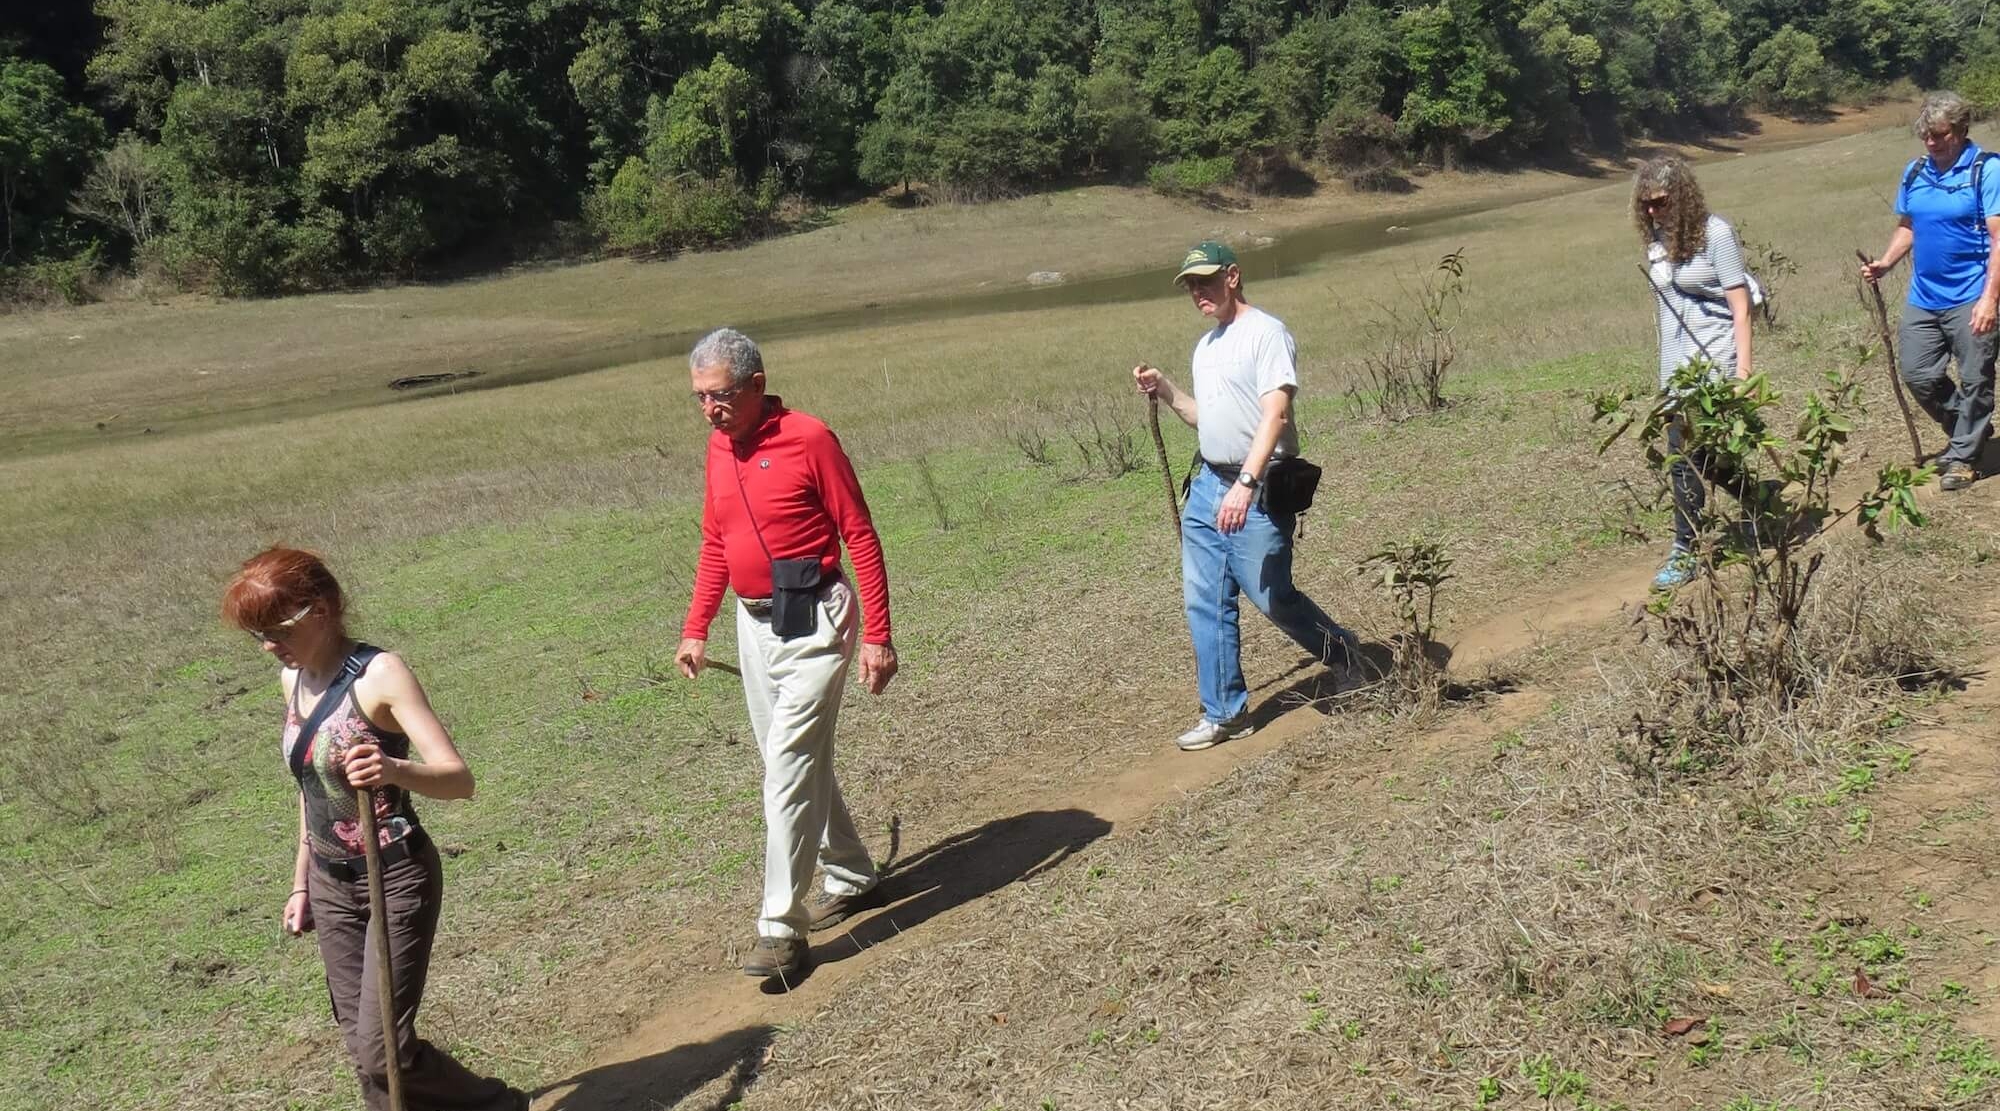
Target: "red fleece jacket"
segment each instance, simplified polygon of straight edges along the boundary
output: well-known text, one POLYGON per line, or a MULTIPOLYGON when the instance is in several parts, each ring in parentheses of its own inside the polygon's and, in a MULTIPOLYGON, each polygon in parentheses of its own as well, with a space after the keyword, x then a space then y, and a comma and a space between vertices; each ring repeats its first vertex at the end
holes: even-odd
POLYGON ((778 397, 768 397, 764 418, 746 442, 738 444, 720 431, 712 432, 708 446, 701 549, 683 637, 704 639, 728 588, 745 598, 767 598, 773 593, 769 560, 819 556, 824 577, 839 572, 842 541, 852 561, 863 611, 863 641, 876 645, 891 642, 887 573, 882 548, 852 465, 832 431, 814 416, 786 409, 778 397))

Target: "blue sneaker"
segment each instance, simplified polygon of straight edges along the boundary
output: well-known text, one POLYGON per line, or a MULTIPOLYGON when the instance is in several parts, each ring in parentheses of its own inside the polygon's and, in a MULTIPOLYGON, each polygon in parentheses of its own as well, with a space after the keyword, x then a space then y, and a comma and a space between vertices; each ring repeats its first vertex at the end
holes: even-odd
POLYGON ((1691 552, 1683 548, 1675 547, 1653 581, 1653 588, 1657 590, 1671 590, 1686 584, 1694 579, 1697 569, 1695 560, 1691 552))

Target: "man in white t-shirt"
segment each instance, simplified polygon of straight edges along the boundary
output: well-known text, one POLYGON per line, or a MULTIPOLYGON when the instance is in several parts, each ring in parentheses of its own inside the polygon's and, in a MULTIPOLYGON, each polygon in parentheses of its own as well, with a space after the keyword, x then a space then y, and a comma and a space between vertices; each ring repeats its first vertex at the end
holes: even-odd
POLYGON ((1156 368, 1142 363, 1132 371, 1139 390, 1168 404, 1197 434, 1202 461, 1193 474, 1182 519, 1184 600, 1197 663, 1202 720, 1177 739, 1180 749, 1194 751, 1249 734, 1248 693, 1240 662, 1238 595, 1242 594, 1303 648, 1340 673, 1336 682, 1350 681, 1356 658, 1356 640, 1293 585, 1292 574, 1294 518, 1265 510, 1260 486, 1272 463, 1299 454, 1291 404, 1297 389, 1294 340, 1281 321, 1247 302, 1235 253, 1222 243, 1202 242, 1188 252, 1175 279, 1214 326, 1197 341, 1192 358, 1193 393, 1182 392, 1156 368))

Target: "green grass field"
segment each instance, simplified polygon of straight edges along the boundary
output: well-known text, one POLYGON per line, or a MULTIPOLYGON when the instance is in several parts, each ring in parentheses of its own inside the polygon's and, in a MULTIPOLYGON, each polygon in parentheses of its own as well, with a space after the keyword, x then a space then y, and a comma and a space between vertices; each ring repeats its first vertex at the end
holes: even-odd
MULTIPOLYGON (((325 551, 357 600, 357 632, 408 656, 480 777, 476 800, 422 808, 449 859, 446 921, 425 1015, 432 1035, 520 1084, 559 1081, 661 999, 676 974, 643 958, 665 938, 728 938, 747 931, 759 865, 757 768, 738 691, 723 674, 685 684, 670 669, 696 546, 702 425, 675 357, 505 388, 366 405, 391 372, 570 356, 641 335, 806 316, 865 293, 885 304, 1017 278, 1060 249, 1112 273, 1158 262, 1215 225, 1248 223, 1117 191, 1090 190, 983 210, 900 214, 728 253, 270 303, 96 309, 0 321, 11 457, 0 463, 0 635, 7 643, 0 778, 0 1108, 335 1107, 352 1103, 312 947, 278 936, 293 810, 277 749, 278 683, 265 657, 215 618, 218 589, 240 559, 278 540, 325 551)), ((1128 367, 1151 360, 1182 380, 1199 321, 1162 275, 1158 300, 857 327, 768 343, 772 389, 833 425, 856 459, 887 546, 904 674, 883 699, 853 698, 843 719, 842 776, 871 839, 895 817, 940 835, 994 774, 1024 792, 1101 772, 1158 747, 1194 714, 1173 548, 1128 367), (1088 472, 1071 441, 1092 422, 1133 434, 1141 469, 1114 479, 1088 472), (1031 463, 1016 440, 1039 434, 1053 461, 1031 463)), ((1490 614, 1603 558, 1634 519, 1662 545, 1658 510, 1628 516, 1622 484, 1653 489, 1630 452, 1596 455, 1588 392, 1650 381, 1651 313, 1622 176, 1423 228, 1418 238, 1266 281, 1248 259, 1251 299, 1288 321, 1301 346, 1306 451, 1328 469, 1299 576, 1332 613, 1384 632, 1387 608, 1351 570, 1383 541, 1417 533, 1444 540, 1460 562, 1448 618, 1490 614), (1471 284, 1448 412, 1393 425, 1365 420, 1343 393, 1391 303, 1445 250, 1465 248, 1471 284)), ((1703 164, 1710 204, 1800 265, 1777 289, 1784 328, 1760 340, 1760 360, 1787 386, 1853 360, 1852 250, 1885 241, 1889 193, 1912 144, 1900 129, 1703 164)), ((1246 661, 1260 684, 1290 666, 1274 632, 1247 621, 1246 661)), ((1876 419, 1863 438, 1891 455, 1900 430, 1876 419)), ((1178 469, 1192 438, 1176 426, 1167 436, 1178 469)), ((726 621, 710 654, 733 656, 726 621)))

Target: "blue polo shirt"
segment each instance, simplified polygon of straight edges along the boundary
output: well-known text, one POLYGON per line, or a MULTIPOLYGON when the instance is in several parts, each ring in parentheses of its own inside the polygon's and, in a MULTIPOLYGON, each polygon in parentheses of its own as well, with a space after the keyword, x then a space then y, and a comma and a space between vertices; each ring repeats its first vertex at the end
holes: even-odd
POLYGON ((1910 219, 1914 236, 1908 302, 1919 309, 1944 311, 1976 300, 1984 290, 1990 245, 1983 219, 2000 215, 2000 160, 1981 168, 1980 195, 1975 201, 1972 191, 1974 161, 1984 153, 1978 145, 1970 142, 1950 169, 1939 172, 1928 156, 1918 158, 1916 175, 1905 174, 1908 183, 1898 190, 1895 213, 1910 219))

